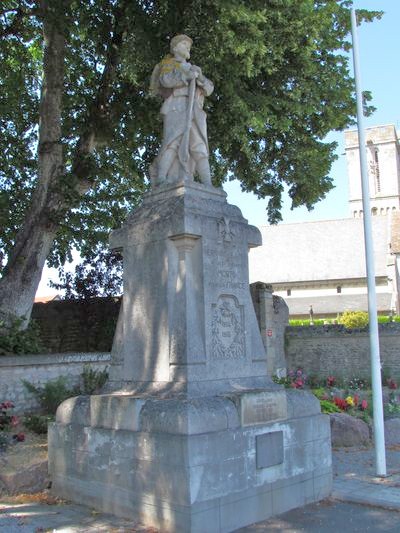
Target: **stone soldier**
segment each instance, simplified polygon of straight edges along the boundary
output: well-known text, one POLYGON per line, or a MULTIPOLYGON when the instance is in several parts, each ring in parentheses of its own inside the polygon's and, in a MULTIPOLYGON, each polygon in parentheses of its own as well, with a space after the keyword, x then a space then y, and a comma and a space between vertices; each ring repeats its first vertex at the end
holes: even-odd
POLYGON ((170 48, 172 55, 168 55, 154 68, 151 79, 151 93, 160 95, 164 100, 160 113, 163 118, 163 139, 159 154, 151 166, 150 175, 153 186, 165 183, 170 183, 183 179, 193 179, 194 174, 197 174, 201 182, 206 185, 211 185, 211 177, 208 157, 209 153, 207 136, 206 115, 203 109, 204 97, 210 95, 213 90, 213 83, 203 75, 200 67, 193 65, 187 61, 190 57, 190 50, 192 43, 192 39, 185 35, 177 35, 171 39, 170 48))

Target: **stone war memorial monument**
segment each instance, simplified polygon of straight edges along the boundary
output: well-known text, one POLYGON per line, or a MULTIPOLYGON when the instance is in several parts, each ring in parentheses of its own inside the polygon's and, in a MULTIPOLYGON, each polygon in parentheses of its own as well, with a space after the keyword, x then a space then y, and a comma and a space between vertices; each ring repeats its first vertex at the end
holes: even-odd
POLYGON ((321 414, 318 400, 306 391, 288 390, 274 383, 267 374, 267 360, 249 291, 248 270, 248 249, 262 244, 258 229, 248 224, 237 207, 227 203, 225 193, 211 184, 204 99, 212 93, 213 85, 200 68, 189 63, 192 40, 183 34, 171 39, 171 53, 154 68, 150 88, 162 97, 163 139, 160 151, 150 170, 151 190, 122 226, 110 234, 111 249, 122 251, 124 260, 124 294, 114 342, 108 388, 103 394, 70 398, 59 407, 55 423, 49 427, 49 467, 55 495, 140 522, 166 532, 227 532, 326 497, 331 492, 332 474, 329 418, 321 414))

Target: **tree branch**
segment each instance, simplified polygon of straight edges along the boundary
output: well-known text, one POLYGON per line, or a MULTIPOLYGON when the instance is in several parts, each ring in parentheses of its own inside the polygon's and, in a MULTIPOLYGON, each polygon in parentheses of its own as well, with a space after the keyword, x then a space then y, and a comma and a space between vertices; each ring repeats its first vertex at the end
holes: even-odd
POLYGON ((129 1, 123 0, 116 7, 114 11, 114 20, 112 36, 109 42, 107 50, 105 66, 101 78, 96 97, 88 113, 87 128, 80 138, 77 147, 72 168, 72 172, 77 176, 78 180, 77 188, 80 194, 84 194, 91 186, 90 175, 90 167, 87 163, 88 156, 92 154, 98 142, 98 134, 102 123, 110 118, 110 99, 112 92, 118 66, 120 53, 123 43, 126 31, 123 21, 129 1))
POLYGON ((4 27, 0 33, 0 38, 6 37, 10 35, 19 36, 23 33, 23 29, 22 22, 24 17, 29 17, 37 15, 40 9, 34 8, 30 10, 24 10, 21 6, 14 9, 8 9, 0 11, 0 16, 2 16, 11 13, 16 13, 13 19, 9 25, 4 27))

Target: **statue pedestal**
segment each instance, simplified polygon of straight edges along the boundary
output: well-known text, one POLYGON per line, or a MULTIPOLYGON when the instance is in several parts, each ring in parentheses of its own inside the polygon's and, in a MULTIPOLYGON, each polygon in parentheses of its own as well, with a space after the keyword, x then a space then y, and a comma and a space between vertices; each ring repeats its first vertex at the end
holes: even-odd
POLYGON ((63 403, 49 432, 49 465, 54 491, 57 495, 138 521, 165 531, 194 532, 215 532, 230 531, 327 496, 331 489, 331 454, 329 418, 320 414, 319 401, 312 395, 302 391, 288 391, 273 383, 266 373, 267 362, 248 287, 248 247, 262 244, 258 230, 248 225, 237 207, 227 205, 224 192, 192 183, 160 188, 146 196, 142 205, 111 238, 111 246, 122 250, 124 257, 124 296, 113 348, 109 393, 96 396, 72 398, 63 403))

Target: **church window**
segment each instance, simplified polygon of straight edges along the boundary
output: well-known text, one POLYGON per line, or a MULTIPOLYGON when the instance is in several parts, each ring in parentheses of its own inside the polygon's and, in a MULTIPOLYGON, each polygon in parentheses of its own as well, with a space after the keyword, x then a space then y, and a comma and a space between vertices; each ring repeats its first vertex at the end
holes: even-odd
POLYGON ((336 290, 339 295, 342 291, 342 287, 341 286, 337 286, 336 289, 336 290))
POLYGON ((287 289, 287 296, 291 296, 291 289, 287 289))
POLYGON ((372 216, 376 216, 378 213, 378 209, 375 207, 371 209, 371 212, 372 216))

